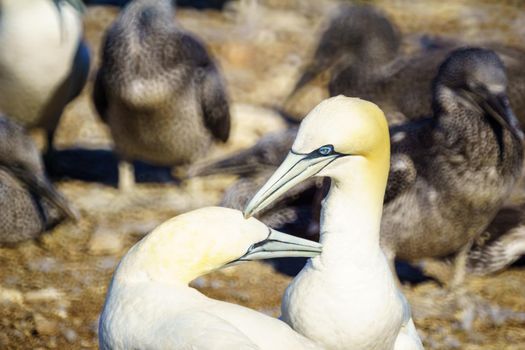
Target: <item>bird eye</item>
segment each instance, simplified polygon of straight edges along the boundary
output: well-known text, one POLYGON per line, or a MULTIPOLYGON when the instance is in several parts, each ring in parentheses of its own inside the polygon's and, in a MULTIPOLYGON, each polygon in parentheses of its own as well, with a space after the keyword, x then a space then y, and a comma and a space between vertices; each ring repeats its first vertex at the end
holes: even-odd
POLYGON ((324 156, 332 154, 334 151, 334 147, 331 145, 326 145, 324 146, 323 146, 318 149, 318 153, 324 156))

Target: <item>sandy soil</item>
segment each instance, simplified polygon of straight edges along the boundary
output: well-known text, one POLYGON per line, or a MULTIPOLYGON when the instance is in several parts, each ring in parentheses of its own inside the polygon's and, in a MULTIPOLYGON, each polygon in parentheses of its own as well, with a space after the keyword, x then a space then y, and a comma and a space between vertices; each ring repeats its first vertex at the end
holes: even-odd
MULTIPOLYGON (((112 272, 120 258, 133 243, 162 221, 184 211, 218 202, 223 191, 234 179, 230 177, 215 176, 204 179, 191 179, 178 185, 154 184, 139 184, 134 192, 124 195, 111 186, 70 180, 57 183, 58 187, 83 214, 79 223, 64 222, 37 241, 24 243, 14 248, 0 247, 0 349, 80 349, 97 347, 97 320, 112 272)), ((283 101, 313 49, 321 21, 336 3, 332 1, 268 0, 254 1, 231 2, 223 12, 180 9, 176 16, 181 25, 204 40, 220 63, 229 86, 232 101, 233 133, 229 143, 210 152, 210 158, 253 144, 263 133, 284 128, 284 122, 268 108, 283 101)), ((453 292, 433 282, 403 287, 413 306, 415 321, 428 349, 524 349, 525 342, 525 270, 515 267, 500 274, 483 278, 468 277, 465 290, 453 292)), ((406 37, 406 45, 409 49, 418 34, 425 33, 455 36, 473 42, 487 39, 520 45, 525 35, 525 13, 519 1, 494 2, 454 1, 397 1, 376 0, 378 4, 392 17, 406 37)), ((264 263, 250 263, 210 274, 195 281, 194 286, 212 297, 245 305, 272 315, 278 315, 281 294, 291 279, 276 272, 264 263)), ((82 96, 69 106, 62 120, 56 141, 56 147, 111 148, 108 130, 97 119, 89 100, 90 83, 82 96)), ((86 34, 96 62, 103 33, 116 14, 116 9, 92 7, 86 13, 86 34)), ((298 110, 306 111, 327 94, 319 85, 313 84, 297 106, 298 110)), ((423 265, 428 272, 446 281, 452 272, 448 265, 426 260, 423 265)))

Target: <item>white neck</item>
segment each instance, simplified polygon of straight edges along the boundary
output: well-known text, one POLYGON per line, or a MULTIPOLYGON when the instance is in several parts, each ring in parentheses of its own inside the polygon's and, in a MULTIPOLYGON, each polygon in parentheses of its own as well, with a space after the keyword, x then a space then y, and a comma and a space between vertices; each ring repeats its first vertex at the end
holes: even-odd
POLYGON ((354 169, 346 175, 345 181, 332 180, 331 188, 323 204, 321 215, 321 242, 323 246, 323 252, 320 258, 324 266, 332 268, 343 264, 366 265, 372 259, 378 256, 380 250, 379 239, 384 191, 386 179, 370 174, 365 162, 361 176, 351 176, 360 173, 354 169))
POLYGON ((383 199, 388 167, 388 158, 375 165, 363 159, 348 160, 348 167, 342 167, 332 178, 332 185, 323 205, 321 216, 321 241, 324 250, 321 255, 311 260, 287 289, 282 305, 282 318, 300 333, 329 349, 392 349, 403 320, 403 302, 385 257, 379 245, 379 238, 383 199))

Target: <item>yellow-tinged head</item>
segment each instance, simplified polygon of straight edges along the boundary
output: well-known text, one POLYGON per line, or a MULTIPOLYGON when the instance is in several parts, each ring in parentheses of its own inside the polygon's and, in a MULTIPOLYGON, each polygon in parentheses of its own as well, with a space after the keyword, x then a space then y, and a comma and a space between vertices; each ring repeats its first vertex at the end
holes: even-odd
POLYGON ((365 100, 340 95, 324 100, 319 104, 306 116, 302 122, 292 149, 295 153, 308 153, 318 150, 325 145, 332 145, 335 152, 347 155, 358 155, 366 157, 375 157, 378 153, 382 155, 389 154, 389 133, 387 121, 381 109, 373 103, 365 100))
POLYGON ((177 216, 163 223, 130 249, 119 265, 114 278, 118 281, 154 281, 170 283, 187 283, 197 277, 219 268, 238 262, 277 257, 300 256, 312 257, 319 254, 322 248, 318 243, 288 235, 272 229, 255 219, 245 219, 240 211, 221 207, 205 207, 177 216))
POLYGON ((312 176, 329 176, 337 183, 341 184, 350 182, 354 184, 367 185, 369 191, 375 191, 379 197, 383 195, 389 170, 390 144, 388 124, 382 111, 373 103, 356 98, 345 97, 341 95, 323 101, 312 110, 302 122, 294 143, 287 157, 274 174, 249 203, 245 211, 245 215, 249 216, 261 210, 283 193, 298 183, 312 176))

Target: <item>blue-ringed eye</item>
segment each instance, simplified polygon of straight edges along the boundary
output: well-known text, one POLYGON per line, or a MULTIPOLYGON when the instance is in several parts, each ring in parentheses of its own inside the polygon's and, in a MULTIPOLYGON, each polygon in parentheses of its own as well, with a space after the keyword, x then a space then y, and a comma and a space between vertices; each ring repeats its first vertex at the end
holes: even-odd
POLYGON ((326 145, 324 146, 323 146, 318 149, 318 153, 324 156, 332 154, 334 151, 334 147, 331 145, 326 145))

